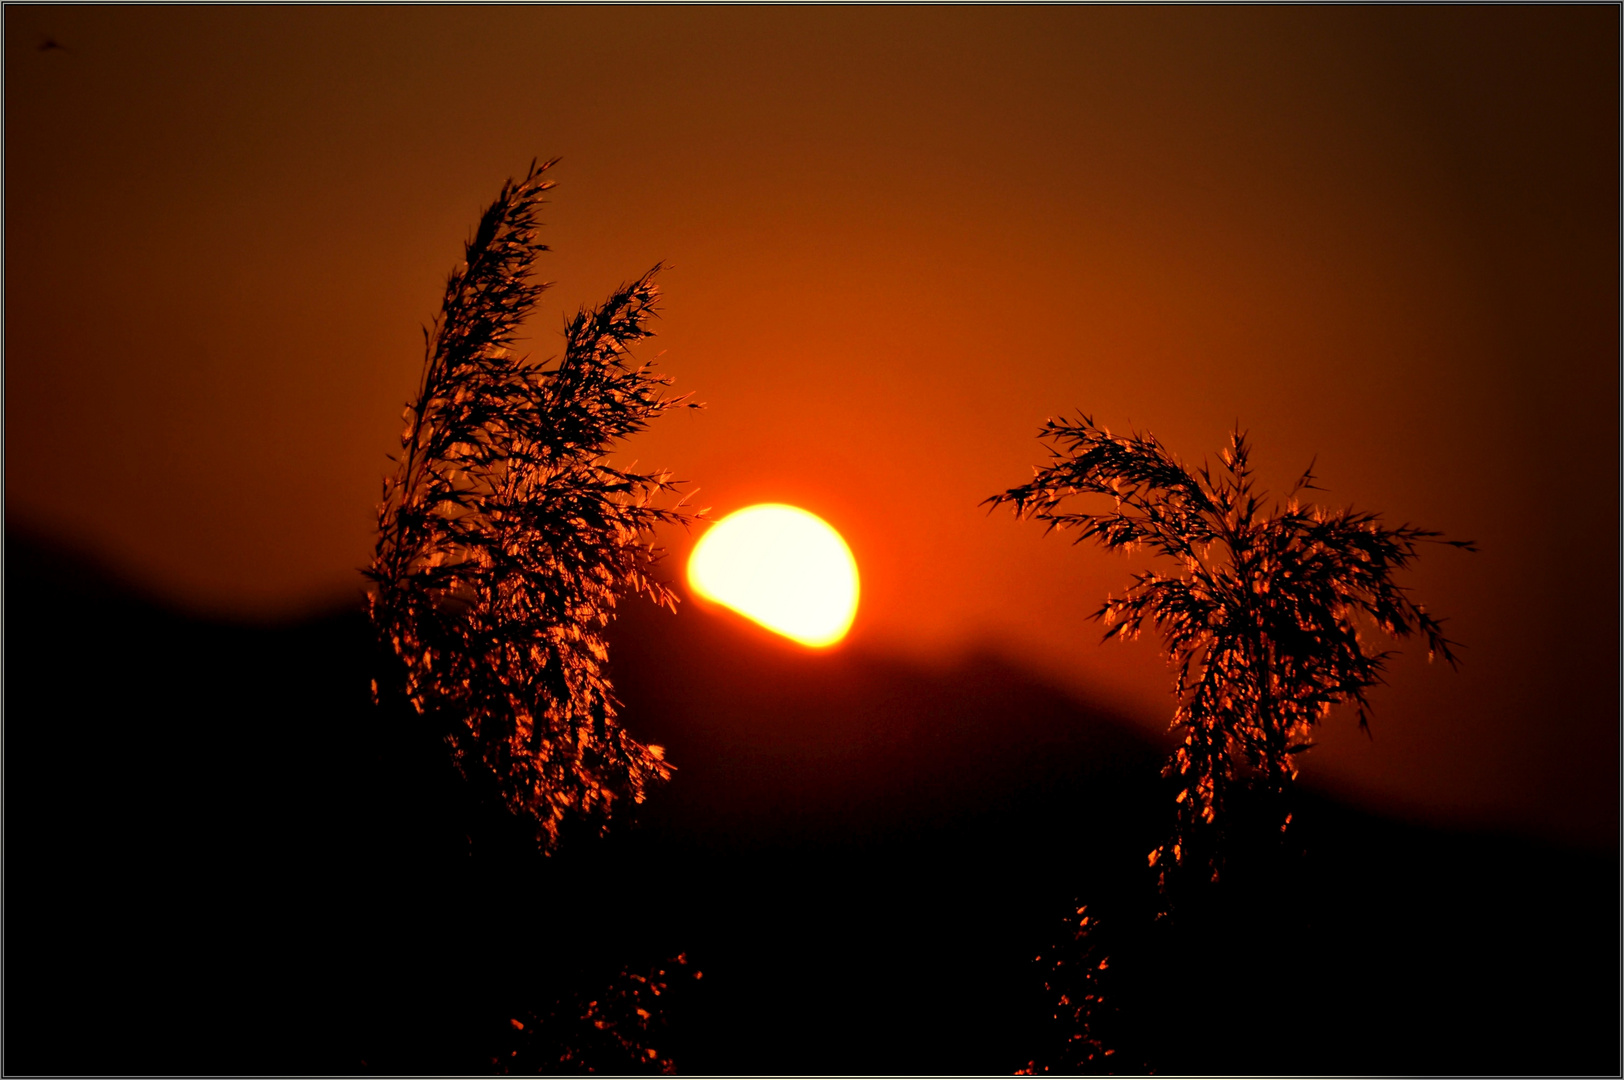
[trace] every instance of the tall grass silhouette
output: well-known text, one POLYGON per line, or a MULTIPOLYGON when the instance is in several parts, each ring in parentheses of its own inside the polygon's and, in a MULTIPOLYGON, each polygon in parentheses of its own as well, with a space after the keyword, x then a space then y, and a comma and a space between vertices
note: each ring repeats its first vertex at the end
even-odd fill
POLYGON ((1369 690, 1380 682, 1392 651, 1370 649, 1361 635, 1361 624, 1395 640, 1420 635, 1432 656, 1457 661, 1437 620, 1395 580, 1428 541, 1475 551, 1474 544, 1411 526, 1385 527, 1376 514, 1302 504, 1298 494, 1316 488, 1311 464, 1281 503, 1267 504, 1254 479, 1246 434, 1236 430, 1216 467, 1187 468, 1150 433, 1118 436, 1084 416, 1047 421, 1040 433, 1052 459, 1028 482, 987 500, 987 505, 1011 505, 1018 518, 1034 518, 1115 552, 1144 549, 1173 563, 1172 572, 1140 571, 1122 595, 1108 597, 1093 617, 1105 623, 1105 639, 1137 637, 1148 624, 1159 632, 1175 672, 1173 726, 1183 737, 1165 772, 1180 781, 1174 835, 1148 857, 1161 876, 1190 864, 1216 879, 1222 864, 1226 811, 1238 787, 1259 788, 1276 806, 1281 829, 1291 820, 1284 798, 1297 773, 1297 757, 1313 746, 1312 731, 1338 704, 1354 705, 1361 729, 1368 729, 1369 690), (1104 512, 1076 509, 1074 499, 1105 495, 1114 504, 1104 512))
MULTIPOLYGON (((1316 727, 1339 705, 1353 705, 1361 728, 1368 730, 1369 691, 1380 682, 1392 651, 1369 648, 1360 628, 1394 639, 1423 636, 1430 655, 1456 662, 1442 625, 1395 580, 1429 541, 1474 551, 1472 544, 1408 525, 1389 528, 1373 513, 1303 504, 1299 494, 1316 488, 1311 464, 1281 502, 1268 503, 1254 478, 1247 435, 1236 430, 1216 466, 1186 467, 1149 432, 1118 436, 1082 415, 1047 421, 1039 434, 1051 456, 1030 481, 984 501, 1096 543, 1110 551, 1146 550, 1172 568, 1136 572, 1122 595, 1109 595, 1092 616, 1105 624, 1105 639, 1136 637, 1148 626, 1159 632, 1175 676, 1173 728, 1183 737, 1163 771, 1178 789, 1172 835, 1148 854, 1156 879, 1158 935, 1145 927, 1107 929, 1079 903, 1065 939, 1037 958, 1052 1005, 1045 1039, 1021 1074, 1137 1071, 1161 1052, 1145 980, 1182 983, 1210 967, 1222 937, 1252 934, 1261 916, 1277 929, 1298 914, 1266 875, 1233 897, 1214 891, 1231 848, 1267 851, 1292 820, 1289 795, 1316 727), (1125 945, 1156 968, 1118 979, 1117 950, 1125 945), (1110 500, 1103 510, 1078 506, 1089 495, 1110 500), (1280 905, 1272 918, 1260 915, 1260 906, 1280 905)), ((1253 959, 1264 963, 1273 945, 1259 948, 1253 959)))
POLYGON ((671 380, 630 359, 630 350, 653 333, 659 265, 567 321, 561 358, 536 363, 514 350, 517 333, 547 286, 531 279, 538 253, 537 213, 547 189, 549 161, 508 182, 482 216, 459 266, 450 273, 439 315, 425 331, 425 359, 419 389, 406 409, 396 473, 384 483, 371 578, 370 615, 407 702, 441 729, 462 775, 489 785, 512 812, 532 822, 541 848, 554 849, 564 822, 576 817, 602 830, 617 804, 642 802, 650 785, 671 775, 661 747, 638 743, 619 723, 603 635, 621 597, 639 596, 674 609, 677 596, 651 573, 661 554, 653 540, 655 525, 690 522, 669 473, 616 469, 605 458, 611 447, 687 401, 664 392, 671 380))

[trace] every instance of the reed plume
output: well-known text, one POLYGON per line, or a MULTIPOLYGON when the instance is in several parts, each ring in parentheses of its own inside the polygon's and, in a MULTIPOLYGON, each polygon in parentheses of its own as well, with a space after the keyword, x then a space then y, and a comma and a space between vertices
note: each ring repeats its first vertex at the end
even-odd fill
POLYGON ((661 747, 639 743, 619 724, 603 633, 621 597, 637 595, 674 610, 677 596, 651 573, 661 554, 653 540, 655 525, 691 521, 679 500, 657 505, 680 487, 667 473, 612 468, 605 456, 612 446, 687 400, 664 393, 671 380, 631 361, 630 349, 652 334, 658 266, 567 321, 561 358, 536 363, 514 351, 517 333, 547 286, 531 279, 536 256, 548 248, 536 239, 538 209, 552 182, 543 178, 553 162, 533 164, 521 181, 508 181, 481 218, 446 286, 439 316, 424 330, 425 360, 417 394, 405 411, 397 471, 383 483, 369 612, 405 699, 440 729, 463 776, 491 784, 510 811, 531 821, 544 851, 557 845, 561 825, 573 814, 604 828, 617 802, 641 803, 650 785, 671 775, 661 747))
MULTIPOLYGON (((1379 682, 1392 652, 1368 649, 1360 634, 1361 622, 1394 639, 1423 636, 1430 655, 1456 662, 1440 624, 1394 580, 1430 541, 1475 551, 1473 544, 1407 525, 1389 529, 1372 513, 1299 504, 1297 495, 1315 488, 1311 464, 1281 505, 1266 506, 1252 475, 1246 434, 1235 432, 1217 467, 1186 468, 1151 433, 1117 436, 1086 417, 1047 422, 1039 435, 1049 446, 1051 461, 1028 482, 986 501, 1012 506, 1018 518, 1031 517, 1117 552, 1143 548, 1174 563, 1173 573, 1139 572, 1123 596, 1109 597, 1092 616, 1106 624, 1105 639, 1137 637, 1148 621, 1159 631, 1176 674, 1174 728, 1184 736, 1165 771, 1180 781, 1174 837, 1149 855, 1165 886, 1168 869, 1191 859, 1217 877, 1226 807, 1237 785, 1255 785, 1271 796, 1283 796, 1297 775, 1297 757, 1313 745, 1309 735, 1337 704, 1354 704, 1361 729, 1368 730, 1368 691, 1379 682), (1107 496, 1115 507, 1102 513, 1071 509, 1075 497, 1107 496)), ((1280 829, 1291 820, 1283 799, 1276 799, 1280 829)))

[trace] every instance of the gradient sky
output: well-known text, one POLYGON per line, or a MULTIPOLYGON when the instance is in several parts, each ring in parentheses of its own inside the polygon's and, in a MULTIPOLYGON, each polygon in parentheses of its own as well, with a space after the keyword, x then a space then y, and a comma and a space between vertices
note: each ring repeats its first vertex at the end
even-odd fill
POLYGON ((1480 554, 1428 550, 1410 583, 1466 647, 1458 674, 1407 651, 1376 698, 1373 742, 1340 717, 1305 764, 1307 779, 1372 807, 1589 843, 1616 843, 1618 812, 1618 11, 1615 7, 1008 8, 66 8, 6 7, 6 503, 8 518, 89 546, 181 604, 259 617, 297 613, 355 592, 370 551, 374 504, 442 284, 482 206, 534 157, 560 156, 541 272, 556 283, 534 325, 532 352, 551 354, 565 313, 664 259, 663 365, 709 407, 665 420, 627 454, 677 470, 719 514, 764 499, 803 504, 841 529, 862 565, 864 598, 853 641, 943 662, 966 648, 992 648, 1162 728, 1170 680, 1152 643, 1103 647, 1087 616, 1132 565, 977 506, 1030 474, 1044 417, 1082 408, 1110 427, 1147 427, 1188 460, 1217 451, 1236 420, 1251 431, 1265 478, 1277 488, 1316 456, 1327 497, 1480 542, 1480 554))

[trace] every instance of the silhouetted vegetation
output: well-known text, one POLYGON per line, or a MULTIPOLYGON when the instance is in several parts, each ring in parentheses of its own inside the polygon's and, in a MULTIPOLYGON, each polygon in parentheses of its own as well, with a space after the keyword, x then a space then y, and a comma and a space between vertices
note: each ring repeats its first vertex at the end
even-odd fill
MULTIPOLYGON (((1159 992, 1147 979, 1199 985, 1198 969, 1219 970, 1219 942, 1284 941, 1308 932, 1312 904, 1291 898, 1300 887, 1290 848, 1279 843, 1293 816, 1288 797, 1314 728, 1339 704, 1354 705, 1361 728, 1368 730, 1368 691, 1380 681, 1391 652, 1368 649, 1360 633, 1363 624, 1395 639, 1423 635, 1432 655, 1456 662, 1440 624, 1394 580, 1428 541, 1472 550, 1472 544, 1408 525, 1386 528, 1375 514, 1302 504, 1298 495, 1315 488, 1312 466, 1300 476, 1283 503, 1268 503, 1254 481, 1247 438, 1237 430, 1215 467, 1187 468, 1150 433, 1117 436, 1082 415, 1076 421, 1048 420, 1041 432, 1052 459, 1029 482, 988 500, 1111 551, 1145 550, 1174 564, 1172 572, 1137 571, 1123 595, 1110 595, 1092 616, 1106 624, 1105 639, 1137 637, 1148 624, 1160 633, 1175 674, 1173 727, 1183 738, 1162 772, 1176 787, 1173 835, 1148 854, 1156 875, 1155 917, 1102 931, 1098 918, 1079 906, 1068 938, 1049 951, 1044 984, 1051 1008, 1049 1034, 1022 1072, 1101 1072, 1165 1064, 1166 1036, 1153 1028, 1159 992), (1242 880, 1219 892, 1207 889, 1236 854, 1242 856, 1242 880), (1140 969, 1120 980, 1111 969, 1126 949, 1140 969), (1105 495, 1111 508, 1090 510, 1074 500, 1105 495)), ((1273 946, 1231 962, 1278 965, 1273 946)), ((1185 1039, 1203 1041, 1195 1025, 1185 1039)))
POLYGON ((567 322, 562 359, 537 363, 513 351, 516 334, 546 286, 532 281, 538 208, 551 184, 534 162, 523 180, 505 183, 465 248, 464 262, 449 277, 440 314, 425 334, 425 361, 419 391, 407 408, 397 473, 384 485, 372 579, 371 618, 381 640, 398 662, 395 678, 409 705, 441 728, 461 773, 493 789, 511 811, 533 822, 539 844, 551 850, 572 815, 603 829, 617 801, 641 802, 649 785, 671 773, 660 747, 637 742, 618 722, 603 633, 620 598, 636 594, 673 609, 677 596, 650 573, 660 556, 651 536, 656 524, 689 522, 680 507, 655 504, 677 487, 667 473, 620 471, 604 459, 611 446, 685 401, 662 393, 670 380, 630 361, 629 350, 648 336, 658 294, 655 268, 567 322))
POLYGON ((588 992, 576 991, 559 1000, 543 1015, 532 1012, 508 1019, 509 1041, 489 1063, 503 1075, 548 1073, 671 1074, 676 1071, 674 1060, 660 1038, 667 1023, 663 1000, 673 991, 673 980, 698 980, 703 972, 688 970, 688 957, 682 953, 645 972, 622 968, 609 982, 588 992))
POLYGON ((1355 704, 1361 729, 1367 728, 1368 690, 1379 682, 1391 652, 1368 650, 1360 636, 1361 621, 1396 639, 1424 635, 1430 659, 1439 654, 1453 666, 1456 661, 1440 624, 1394 580, 1427 541, 1473 550, 1473 544, 1410 526, 1384 527, 1376 514, 1299 504, 1298 493, 1316 489, 1311 465, 1280 504, 1267 505, 1253 478, 1246 435, 1236 431, 1218 467, 1187 468, 1150 433, 1115 436, 1085 415, 1073 422, 1049 420, 1040 433, 1054 459, 1031 480, 987 501, 1013 505, 1018 518, 1032 517, 1114 551, 1148 550, 1177 564, 1174 573, 1139 572, 1122 597, 1109 596, 1093 616, 1106 624, 1105 638, 1136 638, 1147 622, 1160 632, 1176 673, 1174 726, 1184 736, 1165 772, 1179 781, 1175 834, 1149 856, 1165 882, 1168 871, 1192 861, 1216 878, 1222 863, 1226 811, 1237 786, 1254 786, 1276 803, 1281 830, 1290 822, 1283 796, 1297 775, 1296 756, 1312 747, 1311 731, 1337 704, 1355 704), (1115 505, 1105 513, 1073 509, 1073 498, 1106 495, 1115 505))
POLYGON ((1130 1059, 1114 1060, 1121 1037, 1113 1028, 1120 1009, 1114 993, 1107 990, 1111 963, 1098 936, 1098 916, 1090 915, 1085 904, 1066 920, 1066 935, 1050 949, 1032 958, 1034 963, 1045 965, 1043 988, 1053 1005, 1046 1031, 1048 1046, 1014 1074, 1029 1075, 1144 1071, 1130 1059))

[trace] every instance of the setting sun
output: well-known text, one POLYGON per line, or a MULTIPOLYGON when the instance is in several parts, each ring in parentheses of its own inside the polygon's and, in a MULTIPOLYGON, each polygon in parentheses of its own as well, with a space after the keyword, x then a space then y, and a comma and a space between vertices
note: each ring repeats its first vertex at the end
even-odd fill
POLYGON ((710 528, 697 543, 688 562, 688 582, 698 595, 730 608, 773 631, 807 646, 820 647, 835 644, 847 634, 856 613, 859 589, 856 562, 840 534, 820 518, 804 510, 784 504, 758 504, 730 514, 710 528))

